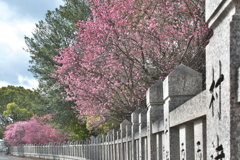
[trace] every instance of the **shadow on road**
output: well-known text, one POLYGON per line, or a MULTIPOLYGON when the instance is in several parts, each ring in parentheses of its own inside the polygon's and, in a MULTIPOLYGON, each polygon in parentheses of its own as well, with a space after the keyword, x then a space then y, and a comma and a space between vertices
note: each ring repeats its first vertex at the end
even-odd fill
POLYGON ((14 156, 7 154, 5 153, 7 152, 0 152, 0 160, 42 160, 44 159, 34 158, 20 157, 14 156))

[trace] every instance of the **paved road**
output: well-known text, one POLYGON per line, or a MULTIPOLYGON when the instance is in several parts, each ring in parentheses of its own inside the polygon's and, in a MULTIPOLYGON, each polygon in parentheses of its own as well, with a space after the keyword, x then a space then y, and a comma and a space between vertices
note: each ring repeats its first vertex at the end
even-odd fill
POLYGON ((0 160, 36 160, 38 159, 25 158, 21 158, 10 156, 4 154, 4 152, 0 152, 0 160))

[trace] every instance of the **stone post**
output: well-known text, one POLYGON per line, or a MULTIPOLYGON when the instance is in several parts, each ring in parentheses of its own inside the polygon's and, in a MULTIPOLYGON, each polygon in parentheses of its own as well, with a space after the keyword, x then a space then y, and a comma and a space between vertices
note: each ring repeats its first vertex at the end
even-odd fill
POLYGON ((148 144, 147 137, 145 137, 143 138, 144 152, 144 160, 148 160, 148 149, 149 151, 148 146, 147 142, 148 144))
POLYGON ((180 159, 189 160, 194 159, 194 134, 193 125, 190 121, 189 123, 182 125, 179 128, 179 136, 180 138, 179 143, 179 147, 180 159))
POLYGON ((121 147, 120 148, 121 152, 120 156, 120 160, 126 160, 124 159, 125 157, 125 153, 126 155, 124 146, 123 142, 123 138, 126 137, 126 126, 131 124, 132 123, 127 120, 125 120, 120 124, 121 136, 121 147))
MULTIPOLYGON (((82 157, 84 157, 85 159, 86 155, 86 150, 85 143, 86 145, 86 140, 83 140, 82 143, 82 157)), ((63 153, 65 150, 65 143, 63 146, 63 153)))
POLYGON ((147 154, 148 160, 155 160, 157 159, 156 155, 157 155, 156 151, 157 145, 156 140, 156 136, 152 134, 152 124, 157 120, 163 118, 163 102, 164 104, 163 97, 163 82, 160 80, 159 80, 148 89, 146 93, 146 100, 148 109, 147 114, 147 144, 148 152, 147 154))
POLYGON ((91 157, 91 139, 87 139, 87 143, 88 157, 86 158, 90 159, 91 157))
POLYGON ((106 152, 106 134, 103 134, 102 137, 102 158, 103 160, 107 159, 106 152))
POLYGON ((112 147, 113 153, 113 160, 117 160, 117 155, 116 146, 116 142, 117 134, 115 129, 111 131, 113 132, 112 136, 112 143, 113 149, 112 147))
MULTIPOLYGON (((165 137, 164 135, 163 154, 163 159, 166 160, 175 160, 180 159, 180 155, 179 150, 180 150, 179 139, 179 129, 178 127, 174 127, 170 128, 169 123, 170 122, 169 115, 170 112, 175 109, 188 100, 197 94, 202 91, 202 78, 201 74, 184 65, 181 64, 171 73, 167 76, 163 83, 163 96, 165 101, 164 106, 164 131, 165 137)), ((173 117, 176 118, 178 117, 173 117)))
POLYGON ((205 118, 203 119, 204 118, 196 120, 194 122, 194 148, 195 160, 198 160, 207 159, 206 156, 206 122, 205 118))
POLYGON ((131 152, 131 151, 130 148, 131 150, 130 146, 131 136, 130 138, 131 134, 131 130, 132 126, 131 122, 127 125, 126 126, 126 145, 125 156, 125 160, 130 160, 131 152))
POLYGON ((232 160, 239 159, 240 155, 240 107, 238 92, 240 87, 238 69, 240 66, 240 0, 206 0, 206 21, 208 25, 213 31, 213 35, 206 49, 206 88, 208 91, 207 100, 209 109, 207 115, 207 160, 214 159, 221 159, 232 160))
POLYGON ((98 143, 97 145, 98 141, 97 137, 95 137, 94 140, 94 151, 93 149, 94 160, 98 160, 98 143))
POLYGON ((96 160, 95 157, 96 152, 95 148, 96 150, 95 145, 96 147, 95 141, 95 137, 91 137, 90 144, 91 142, 90 147, 91 145, 90 154, 91 159, 96 160))
POLYGON ((111 153, 110 154, 111 160, 115 160, 114 157, 115 152, 114 151, 114 133, 115 135, 114 130, 111 130, 111 134, 110 143, 111 146, 110 151, 111 153))
POLYGON ((138 160, 137 154, 138 155, 140 155, 136 152, 138 152, 138 147, 137 149, 138 144, 136 144, 136 142, 134 138, 135 138, 135 134, 139 132, 139 118, 138 118, 140 113, 142 112, 142 109, 139 108, 137 109, 131 114, 132 130, 132 160, 138 160))
MULTIPOLYGON (((86 139, 84 144, 85 154, 85 158, 88 158, 88 139, 86 139)), ((68 148, 68 145, 65 147, 68 148)))
POLYGON ((101 141, 101 137, 99 134, 96 138, 95 142, 96 144, 96 154, 95 152, 96 156, 95 156, 97 160, 101 160, 101 150, 100 148, 101 144, 100 146, 101 141))
POLYGON ((139 128, 139 160, 144 160, 144 155, 148 153, 144 153, 144 146, 143 135, 142 131, 147 125, 147 109, 144 109, 139 115, 139 125, 140 123, 139 128))
POLYGON ((120 132, 118 129, 117 134, 117 140, 116 153, 117 154, 116 159, 119 160, 120 160, 120 152, 121 154, 120 147, 120 142, 119 144, 120 140, 120 132))
POLYGON ((156 156, 156 160, 162 160, 162 134, 164 133, 157 133, 156 136, 156 153, 157 151, 156 156))
MULTIPOLYGON (((81 140, 80 143, 80 157, 85 157, 84 154, 84 140, 81 140)), ((63 153, 64 149, 64 145, 63 143, 61 148, 63 149, 61 149, 63 153)))
POLYGON ((111 153, 112 155, 111 150, 111 136, 112 134, 110 130, 107 134, 107 160, 111 160, 111 153))

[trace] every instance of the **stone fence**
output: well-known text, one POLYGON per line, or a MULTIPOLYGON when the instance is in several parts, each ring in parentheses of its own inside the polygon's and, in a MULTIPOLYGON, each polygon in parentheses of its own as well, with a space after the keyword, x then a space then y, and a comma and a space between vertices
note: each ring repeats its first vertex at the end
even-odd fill
POLYGON ((206 48, 206 86, 206 90, 202 91, 202 75, 186 66, 181 65, 168 75, 164 81, 158 81, 149 88, 146 95, 147 108, 143 110, 138 108, 131 116, 131 121, 124 120, 120 125, 119 129, 112 130, 105 134, 85 141, 62 144, 34 146, 29 145, 17 147, 11 147, 10 152, 15 155, 34 156, 54 159, 111 160, 214 160, 237 160, 240 156, 240 0, 206 0, 206 21, 213 32, 211 39, 206 48))
POLYGON ((148 160, 173 159, 192 159, 189 157, 196 157, 196 159, 203 159, 206 155, 206 115, 207 111, 206 102, 206 91, 202 91, 202 75, 184 65, 181 65, 173 71, 163 82, 159 80, 149 88, 146 94, 148 108, 144 109, 138 109, 131 114, 131 122, 124 120, 120 125, 119 129, 112 130, 101 136, 94 137, 88 140, 76 142, 70 142, 62 144, 46 145, 27 145, 19 147, 11 147, 10 150, 11 154, 26 156, 33 156, 45 158, 66 159, 76 159, 107 160, 148 160))

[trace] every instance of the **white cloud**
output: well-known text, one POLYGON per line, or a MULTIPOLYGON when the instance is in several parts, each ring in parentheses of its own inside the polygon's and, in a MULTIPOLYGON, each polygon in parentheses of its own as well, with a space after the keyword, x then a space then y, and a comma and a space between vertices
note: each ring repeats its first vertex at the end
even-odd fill
POLYGON ((27 76, 18 75, 18 78, 19 86, 23 86, 25 88, 32 89, 33 88, 37 88, 38 86, 38 81, 36 79, 27 77, 27 76))
POLYGON ((23 51, 23 48, 27 48, 25 46, 24 36, 31 36, 32 31, 35 27, 35 22, 31 19, 26 19, 25 17, 21 17, 17 12, 17 8, 13 6, 10 7, 7 3, 5 3, 0 0, 0 59, 1 59, 0 63, 3 67, 0 71, 0 87, 11 85, 18 86, 22 86, 29 89, 37 88, 38 84, 37 80, 32 77, 25 76, 25 74, 29 74, 27 70, 28 62, 29 58, 29 53, 23 51), (26 72, 25 70, 26 67, 26 72))
POLYGON ((30 75, 31 74, 27 71, 30 57, 29 53, 23 51, 23 48, 27 48, 24 40, 24 36, 32 37, 32 32, 34 31, 35 25, 40 19, 38 19, 45 16, 47 9, 54 10, 53 6, 54 7, 58 7, 59 4, 64 4, 62 0, 53 0, 53 2, 49 3, 49 0, 38 0, 34 1, 24 0, 20 2, 19 0, 0 0, 0 64, 2 67, 0 70, 0 87, 11 85, 18 86, 22 86, 30 89, 38 87, 38 81, 30 75), (38 5, 31 5, 36 4, 38 5))
POLYGON ((0 82, 0 88, 3 87, 7 87, 9 85, 11 85, 7 83, 9 82, 1 81, 0 82))
POLYGON ((6 21, 14 17, 15 15, 16 17, 16 8, 13 7, 11 8, 5 3, 1 1, 0 2, 0 9, 1 13, 0 20, 6 21))
POLYGON ((13 7, 9 8, 11 7, 5 3, 0 1, 0 26, 0 44, 6 45, 12 51, 17 51, 22 50, 22 49, 25 45, 24 39, 24 35, 31 35, 31 33, 33 30, 35 26, 35 23, 22 17, 20 19, 20 17, 17 13, 15 8, 13 7))
POLYGON ((23 50, 21 49, 25 47, 24 36, 25 35, 30 35, 34 28, 35 24, 30 22, 24 21, 23 22, 17 21, 9 23, 1 22, 0 20, 1 25, 0 26, 0 43, 6 45, 10 50, 14 52, 23 50))
POLYGON ((36 79, 27 77, 25 76, 18 75, 18 82, 20 83, 16 84, 12 84, 8 82, 4 81, 0 81, 0 88, 3 87, 7 87, 8 85, 17 86, 21 86, 27 89, 37 89, 38 87, 38 81, 36 79))

